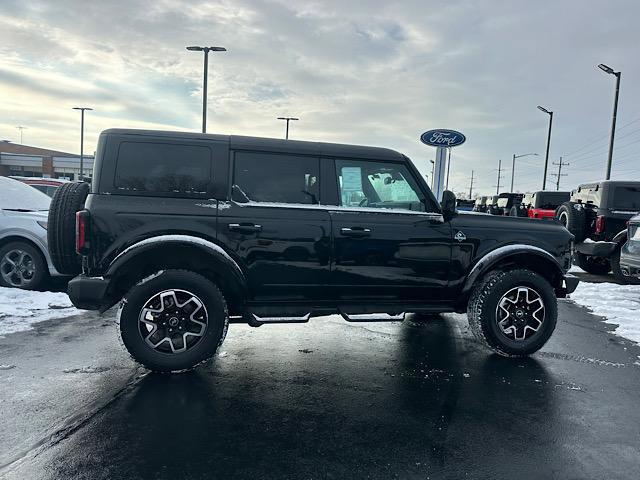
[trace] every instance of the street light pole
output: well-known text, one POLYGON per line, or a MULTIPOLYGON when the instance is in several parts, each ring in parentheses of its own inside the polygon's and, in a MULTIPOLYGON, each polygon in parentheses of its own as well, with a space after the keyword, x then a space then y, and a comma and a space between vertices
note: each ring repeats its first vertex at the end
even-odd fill
POLYGON ((616 81, 612 122, 610 137, 608 157, 606 169, 606 180, 610 180, 611 172, 613 151, 616 123, 618 104, 621 75, 620 71, 616 72, 610 67, 604 64, 599 64, 598 67, 606 73, 616 76, 616 81))
POLYGON ((511 187, 510 192, 514 193, 514 182, 515 164, 515 160, 518 158, 529 156, 536 156, 539 154, 535 153, 529 153, 520 155, 513 154, 512 163, 512 164, 511 187))
POLYGON ((84 177, 83 174, 83 168, 84 158, 83 154, 84 132, 84 115, 86 110, 92 111, 94 109, 87 107, 73 107, 74 110, 80 110, 81 114, 81 124, 80 147, 80 172, 79 177, 82 182, 84 177))
POLYGON ((277 117, 278 120, 282 120, 286 121, 285 139, 288 139, 289 137, 289 122, 292 121, 298 121, 299 119, 300 118, 292 117, 277 117))
POLYGON ((549 155, 550 143, 552 127, 553 115, 553 111, 550 111, 545 108, 541 106, 537 106, 538 109, 545 113, 549 114, 549 123, 547 143, 546 150, 545 162, 543 182, 542 190, 545 190, 546 186, 547 175, 548 167, 549 155))
POLYGON ((28 128, 24 126, 16 126, 16 127, 20 132, 20 144, 24 143, 23 142, 23 130, 28 128))
POLYGON ((208 78, 208 55, 210 51, 226 51, 226 48, 222 47, 209 47, 193 46, 189 46, 185 48, 190 51, 200 51, 204 52, 203 95, 203 102, 202 125, 202 133, 206 133, 207 111, 207 100, 208 78))

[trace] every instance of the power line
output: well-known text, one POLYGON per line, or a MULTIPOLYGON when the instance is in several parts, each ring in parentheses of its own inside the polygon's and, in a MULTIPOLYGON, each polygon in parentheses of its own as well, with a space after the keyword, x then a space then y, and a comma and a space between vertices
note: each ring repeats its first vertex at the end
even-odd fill
MULTIPOLYGON (((608 133, 594 140, 587 143, 575 150, 571 152, 564 155, 566 157, 571 156, 587 147, 606 139, 610 136, 608 133)), ((625 124, 617 129, 618 132, 623 129, 634 123, 640 121, 640 117, 625 124)))

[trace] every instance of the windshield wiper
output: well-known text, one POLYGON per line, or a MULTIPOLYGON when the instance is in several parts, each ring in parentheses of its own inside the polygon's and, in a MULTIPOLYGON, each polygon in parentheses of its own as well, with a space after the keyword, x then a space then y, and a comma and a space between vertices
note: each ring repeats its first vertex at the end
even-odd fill
POLYGON ((31 212, 36 211, 32 209, 16 208, 2 208, 2 210, 20 212, 31 212))

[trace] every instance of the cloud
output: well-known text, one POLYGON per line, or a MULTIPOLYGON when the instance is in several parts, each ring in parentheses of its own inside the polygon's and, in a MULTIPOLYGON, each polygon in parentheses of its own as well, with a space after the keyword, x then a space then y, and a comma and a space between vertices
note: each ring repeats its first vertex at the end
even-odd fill
MULTIPOLYGON (((540 188, 548 118, 535 108, 540 103, 555 111, 551 153, 552 161, 602 137, 591 147, 568 156, 566 186, 600 176, 605 163, 613 80, 593 67, 603 61, 623 70, 620 116, 619 163, 614 162, 614 175, 640 174, 635 155, 640 149, 640 123, 622 126, 639 116, 632 107, 640 101, 636 80, 640 73, 636 52, 639 36, 635 22, 640 6, 632 0, 617 0, 614 8, 603 8, 601 3, 578 0, 529 2, 498 0, 479 2, 304 0, 171 1, 111 0, 90 3, 77 0, 4 1, 0 20, 0 93, 0 138, 16 138, 15 124, 27 125, 24 142, 77 152, 78 119, 71 107, 81 103, 96 109, 87 115, 87 142, 92 150, 100 130, 111 127, 129 127, 195 130, 200 128, 202 55, 185 51, 185 45, 206 43, 226 46, 229 52, 210 55, 209 100, 209 131, 281 137, 284 128, 274 117, 294 114, 302 119, 291 127, 292 138, 388 146, 408 154, 426 175, 434 152, 417 141, 421 132, 434 127, 456 128, 467 134, 467 144, 454 150, 450 184, 458 191, 465 191, 473 168, 479 190, 489 194, 496 182, 498 158, 509 168, 512 154, 536 152, 541 156, 519 159, 516 169, 516 189, 540 188)), ((508 170, 502 182, 510 181, 508 170)))

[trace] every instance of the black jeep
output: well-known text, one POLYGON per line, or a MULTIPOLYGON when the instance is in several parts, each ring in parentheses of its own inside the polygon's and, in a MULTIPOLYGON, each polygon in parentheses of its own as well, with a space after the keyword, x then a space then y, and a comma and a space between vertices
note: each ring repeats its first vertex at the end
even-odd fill
POLYGON ((640 181, 613 181, 609 180, 581 185, 571 193, 570 200, 559 206, 556 212, 556 217, 575 237, 575 263, 590 274, 607 274, 610 270, 621 283, 640 283, 638 279, 625 276, 620 267, 620 255, 622 247, 627 240, 627 222, 640 211, 640 181))
POLYGON ((557 223, 456 213, 454 195, 447 191, 440 205, 409 158, 391 149, 247 137, 133 130, 106 130, 99 138, 92 185, 72 183, 58 189, 49 219, 49 244, 58 270, 78 274, 69 284, 69 295, 78 308, 105 310, 120 301, 118 315, 123 343, 134 358, 153 370, 172 371, 190 368, 212 356, 225 337, 228 322, 245 322, 251 325, 306 322, 312 317, 338 313, 348 321, 402 320, 404 312, 467 312, 473 332, 497 353, 510 356, 529 355, 542 347, 556 328, 557 299, 576 289, 577 279, 566 274, 570 264, 572 234, 557 223))

